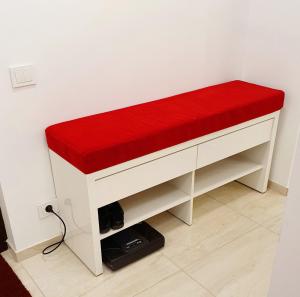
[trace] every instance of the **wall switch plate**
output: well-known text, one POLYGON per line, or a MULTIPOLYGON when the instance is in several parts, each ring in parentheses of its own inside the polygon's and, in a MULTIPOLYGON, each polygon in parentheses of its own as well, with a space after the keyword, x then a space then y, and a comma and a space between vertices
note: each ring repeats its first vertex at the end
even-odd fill
POLYGON ((53 215, 52 214, 45 211, 45 209, 47 205, 52 205, 54 211, 57 213, 59 212, 58 203, 59 202, 55 199, 44 202, 38 205, 38 210, 39 218, 42 219, 43 219, 51 215, 53 215))
POLYGON ((22 65, 20 66, 10 67, 10 73, 11 81, 13 88, 14 88, 22 87, 30 85, 35 85, 36 83, 35 73, 33 65, 22 65))

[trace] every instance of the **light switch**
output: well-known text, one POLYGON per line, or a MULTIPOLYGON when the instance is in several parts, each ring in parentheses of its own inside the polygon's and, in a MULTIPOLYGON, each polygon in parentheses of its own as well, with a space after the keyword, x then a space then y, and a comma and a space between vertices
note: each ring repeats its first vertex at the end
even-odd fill
POLYGON ((35 75, 33 65, 21 65, 23 66, 10 67, 10 72, 11 80, 13 88, 23 87, 26 86, 31 85, 35 85, 36 83, 35 75))

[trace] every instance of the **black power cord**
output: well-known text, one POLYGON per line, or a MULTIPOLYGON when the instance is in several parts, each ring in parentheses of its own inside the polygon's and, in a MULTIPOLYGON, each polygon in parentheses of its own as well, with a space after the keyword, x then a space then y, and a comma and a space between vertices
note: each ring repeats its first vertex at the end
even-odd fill
POLYGON ((54 211, 52 205, 47 205, 45 209, 46 212, 54 214, 62 223, 64 228, 63 236, 61 240, 60 241, 50 245, 43 250, 42 253, 42 254, 46 255, 51 253, 57 249, 64 241, 66 234, 66 227, 65 223, 61 217, 54 211))

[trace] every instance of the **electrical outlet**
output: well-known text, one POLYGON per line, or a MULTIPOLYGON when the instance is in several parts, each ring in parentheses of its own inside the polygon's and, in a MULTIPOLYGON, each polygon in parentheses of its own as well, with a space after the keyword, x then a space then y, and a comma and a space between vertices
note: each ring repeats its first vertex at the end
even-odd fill
POLYGON ((58 203, 59 202, 55 199, 56 200, 52 200, 45 202, 44 202, 38 205, 38 210, 39 218, 42 219, 43 219, 52 214, 47 212, 46 213, 45 209, 47 205, 52 205, 54 211, 57 213, 59 212, 58 203))

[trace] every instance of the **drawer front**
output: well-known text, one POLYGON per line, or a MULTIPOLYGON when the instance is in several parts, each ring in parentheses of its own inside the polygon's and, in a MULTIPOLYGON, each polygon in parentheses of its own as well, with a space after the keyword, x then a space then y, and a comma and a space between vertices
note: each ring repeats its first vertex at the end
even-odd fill
POLYGON ((169 180, 185 174, 194 170, 196 166, 197 150, 196 146, 184 150, 149 162, 100 179, 96 180, 90 184, 89 189, 91 195, 98 206, 99 207, 113 202, 129 196, 169 180))
POLYGON ((270 141, 272 132, 273 119, 267 121, 239 130, 225 135, 198 145, 197 168, 200 168, 238 153, 256 146, 266 142, 270 141))

